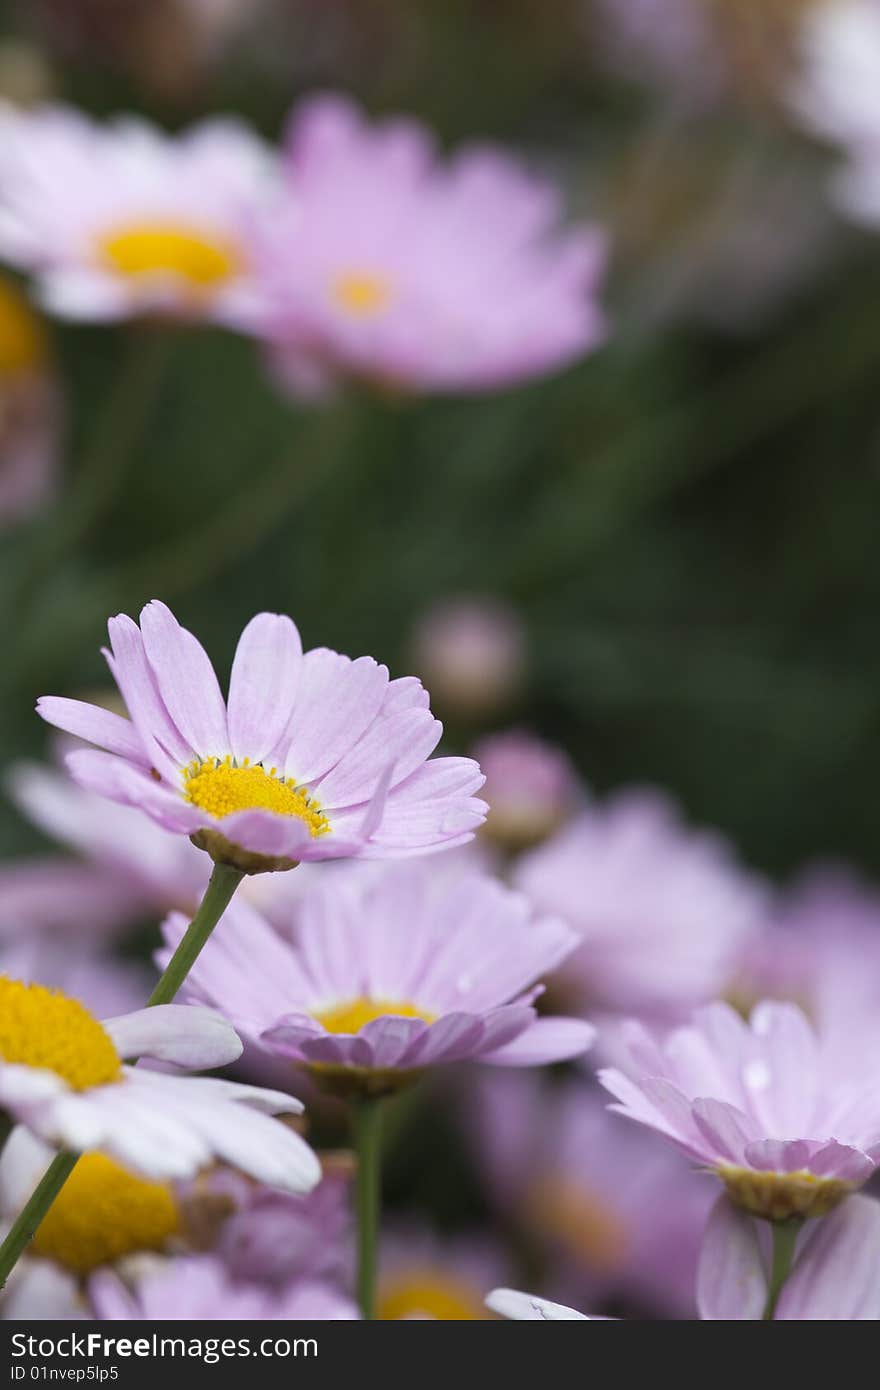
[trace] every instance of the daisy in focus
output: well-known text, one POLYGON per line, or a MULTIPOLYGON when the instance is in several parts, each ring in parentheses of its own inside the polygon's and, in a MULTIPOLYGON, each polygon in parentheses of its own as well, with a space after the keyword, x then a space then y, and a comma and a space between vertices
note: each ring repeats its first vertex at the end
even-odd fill
POLYGON ((0 257, 35 276, 41 301, 52 313, 67 318, 107 322, 146 314, 231 322, 253 313, 258 296, 249 249, 250 227, 272 204, 277 193, 273 158, 256 136, 235 120, 211 119, 178 136, 168 136, 135 117, 102 126, 72 108, 48 106, 31 111, 0 107, 0 257))
POLYGON ((126 1057, 147 1058, 194 1070, 217 1067, 233 1062, 241 1053, 241 1044, 232 1027, 215 1012, 173 1005, 150 1008, 101 1022, 76 1000, 42 987, 0 976, 0 1109, 48 1144, 80 1152, 100 1152, 143 1177, 161 1180, 192 1177, 218 1157, 258 1180, 291 1192, 308 1191, 321 1179, 319 1161, 301 1137, 271 1116, 301 1113, 301 1103, 286 1095, 213 1078, 182 1076, 125 1064, 126 1057))
POLYGON ((794 1005, 762 1002, 747 1021, 726 1004, 717 1003, 698 1010, 692 1022, 659 1041, 641 1024, 631 1021, 622 1040, 623 1064, 600 1072, 599 1079, 616 1099, 612 1109, 668 1137, 694 1161, 710 1169, 722 1180, 732 1201, 752 1214, 774 1221, 825 1215, 870 1178, 880 1162, 880 1084, 865 1060, 876 1055, 876 1027, 864 1030, 860 1063, 840 1068, 837 1048, 815 1033, 804 1014, 794 1005))
POLYGON ((293 202, 259 230, 257 255, 269 314, 254 327, 268 342, 279 376, 296 392, 314 393, 344 379, 357 378, 401 390, 483 391, 514 383, 565 366, 602 342, 606 327, 596 298, 606 261, 604 239, 594 228, 561 229, 561 202, 554 188, 493 147, 472 147, 443 164, 426 130, 412 120, 395 119, 371 126, 354 104, 333 95, 306 100, 295 112, 288 135, 285 170, 293 202))
MULTIPOLYGON (((377 1096, 395 1091, 428 1067, 473 1060, 504 1066, 533 1066, 578 1056, 591 1046, 595 1030, 579 1019, 538 1017, 534 1005, 542 990, 533 983, 556 966, 577 942, 573 932, 559 920, 534 916, 524 898, 490 879, 478 877, 434 881, 425 865, 394 867, 373 883, 337 880, 303 899, 291 935, 282 936, 242 900, 232 904, 184 986, 189 996, 219 1005, 253 1045, 307 1068, 315 1079, 341 1094, 377 1096)), ((187 925, 182 915, 172 915, 162 928, 168 948, 175 948, 187 925)))
POLYGON ((215 859, 249 873, 289 868, 301 861, 350 857, 389 858, 421 854, 467 842, 484 818, 486 806, 472 795, 484 781, 476 763, 463 757, 429 760, 443 729, 430 713, 427 693, 416 678, 389 679, 388 669, 367 656, 354 660, 322 647, 303 653, 299 633, 289 617, 262 612, 252 619, 239 638, 226 702, 207 653, 164 604, 154 600, 142 610, 139 627, 123 614, 109 621, 111 651, 105 653, 131 718, 67 698, 42 697, 37 710, 47 721, 107 751, 81 750, 70 754, 67 764, 78 783, 117 802, 138 807, 167 829, 188 835, 215 859))

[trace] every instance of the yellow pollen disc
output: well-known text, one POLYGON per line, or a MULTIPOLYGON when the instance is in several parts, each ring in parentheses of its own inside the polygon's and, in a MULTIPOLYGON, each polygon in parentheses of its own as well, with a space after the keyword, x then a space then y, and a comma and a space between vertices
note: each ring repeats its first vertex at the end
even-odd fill
POLYGON ((10 280, 0 277, 0 375, 8 375, 35 370, 44 362, 47 353, 45 335, 41 322, 26 300, 10 280))
POLYGON ((115 1046, 99 1021, 78 1001, 35 984, 27 984, 0 975, 0 1057, 6 1062, 54 1072, 77 1091, 119 1081, 122 1075, 121 1062, 115 1046))
POLYGON ((260 765, 237 765, 228 757, 222 761, 218 759, 192 763, 183 773, 185 795, 187 800, 218 819, 243 810, 260 809, 301 819, 306 823, 314 838, 326 833, 331 829, 317 802, 292 779, 284 779, 275 775, 275 769, 267 770, 260 765))
POLYGON ((379 1293, 377 1311, 379 1320, 431 1319, 440 1320, 491 1320, 483 1306, 480 1294, 466 1284, 426 1267, 422 1270, 416 1270, 383 1283, 379 1293))
POLYGON ((57 1263, 76 1274, 87 1274, 99 1267, 136 1253, 162 1251, 181 1226, 177 1204, 169 1186, 140 1179, 102 1154, 87 1154, 81 1158, 37 1231, 32 1247, 34 1253, 57 1263))
POLYGON ((221 238, 212 240, 189 228, 159 223, 144 223, 120 229, 102 238, 99 248, 103 258, 119 273, 132 278, 155 275, 177 276, 199 290, 215 289, 236 276, 242 270, 242 260, 239 250, 232 244, 221 238))
POLYGON ((361 997, 313 1014, 328 1032, 338 1034, 356 1034, 368 1023, 383 1017, 390 1016, 420 1019, 429 1024, 434 1022, 436 1016, 426 1012, 409 1003, 370 999, 361 997))
POLYGON ((391 291, 388 283, 382 276, 368 273, 347 273, 337 276, 332 285, 332 291, 335 301, 344 309, 353 315, 366 317, 379 313, 386 308, 391 298, 391 291))

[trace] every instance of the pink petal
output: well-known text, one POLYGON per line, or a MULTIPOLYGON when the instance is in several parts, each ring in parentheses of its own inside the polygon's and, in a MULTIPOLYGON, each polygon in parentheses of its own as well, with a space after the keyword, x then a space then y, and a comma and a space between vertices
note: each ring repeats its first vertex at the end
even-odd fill
POLYGON ((262 613, 255 616, 244 629, 238 643, 231 673, 228 707, 229 737, 233 754, 240 760, 247 757, 256 763, 276 750, 288 726, 298 686, 302 662, 302 648, 298 631, 288 616, 262 613))
POLYGON ((767 1298, 767 1281, 754 1218, 733 1204, 725 1194, 717 1199, 710 1215, 700 1255, 697 1279, 697 1297, 700 1316, 702 1320, 761 1320, 767 1298))
POLYGON ((578 1019, 554 1018, 537 1018, 532 1025, 509 1043, 489 1053, 481 1053, 481 1061, 492 1065, 515 1066, 543 1065, 580 1056, 590 1049, 595 1039, 596 1033, 592 1025, 578 1019))
POLYGON ((140 622, 145 652, 163 701, 174 724, 199 757, 224 756, 230 750, 225 706, 214 669, 204 649, 192 633, 180 626, 174 616, 164 603, 154 599, 141 611, 140 622))
POLYGON ((43 696, 37 702, 37 713, 50 724, 110 752, 149 766, 149 758, 143 741, 131 721, 103 708, 77 700, 48 696, 43 696))
POLYGON ((334 767, 356 743, 379 713, 388 685, 388 670, 367 656, 354 661, 326 649, 315 649, 304 655, 300 686, 290 726, 290 742, 285 761, 285 772, 301 783, 310 783, 334 767))

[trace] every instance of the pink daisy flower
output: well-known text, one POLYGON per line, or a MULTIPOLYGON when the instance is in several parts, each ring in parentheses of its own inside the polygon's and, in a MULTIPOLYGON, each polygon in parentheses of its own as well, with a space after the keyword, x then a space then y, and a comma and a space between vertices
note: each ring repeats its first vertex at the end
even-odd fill
POLYGON ((105 654, 132 719, 74 700, 44 696, 37 709, 46 720, 105 749, 72 752, 67 762, 78 783, 111 799, 140 808, 166 829, 189 835, 215 858, 249 872, 291 867, 299 861, 348 857, 395 858, 466 843, 483 819, 486 805, 472 796, 484 779, 472 759, 443 758, 428 762, 443 729, 428 710, 428 696, 416 678, 389 680, 388 669, 366 656, 355 661, 322 647, 303 653, 299 633, 289 617, 260 613, 243 630, 234 658, 227 702, 205 650, 163 604, 154 600, 142 610, 140 628, 123 614, 109 621, 111 651, 105 654))
POLYGON ((259 262, 268 314, 256 327, 268 339, 279 374, 297 391, 315 391, 340 378, 359 377, 404 390, 488 390, 559 368, 596 346, 604 336, 604 322, 595 298, 605 262, 604 238, 593 229, 560 230, 560 201, 554 189, 493 147, 471 147, 443 166, 427 132, 413 121, 398 119, 371 126, 351 102, 326 95, 306 101, 295 114, 288 139, 286 169, 293 203, 260 229, 259 262))
MULTIPOLYGON (((711 1169, 722 1179, 732 1200, 754 1214, 775 1220, 823 1215, 869 1179, 880 1162, 880 1081, 864 1063, 841 1070, 836 1046, 815 1033, 803 1013, 794 1005, 762 1002, 747 1021, 726 1004, 717 1003, 699 1010, 691 1024, 674 1030, 660 1043, 640 1023, 629 1023, 622 1043, 626 1056, 622 1067, 602 1070, 598 1078, 617 1100, 611 1108, 667 1137, 696 1162, 711 1169)), ((861 1059, 872 1056, 876 1049, 876 1034, 863 1033, 861 1059)))
POLYGON ((277 189, 274 159, 260 140, 236 120, 210 119, 177 137, 164 134, 138 119, 124 118, 103 127, 72 108, 49 106, 30 111, 0 106, 0 256, 36 276, 40 299, 54 314, 73 319, 115 320, 148 313, 231 322, 253 313, 260 295, 251 269, 250 232, 252 223, 273 204, 277 189))
MULTIPOLYGON (((592 1043, 594 1029, 578 1019, 538 1018, 534 1006, 541 990, 532 986, 538 976, 553 969, 575 944, 572 931, 556 919, 534 917, 525 899, 486 877, 434 882, 424 864, 391 869, 372 885, 340 880, 307 896, 298 911, 293 941, 280 935, 241 899, 229 909, 189 976, 186 987, 191 996, 213 1001, 238 1023, 248 1042, 307 1067, 318 1080, 341 1092, 380 1094, 399 1088, 427 1067, 475 1059, 497 1065, 532 1066, 582 1054, 592 1043)), ((175 914, 163 924, 166 944, 173 949, 186 929, 185 918, 175 914)))

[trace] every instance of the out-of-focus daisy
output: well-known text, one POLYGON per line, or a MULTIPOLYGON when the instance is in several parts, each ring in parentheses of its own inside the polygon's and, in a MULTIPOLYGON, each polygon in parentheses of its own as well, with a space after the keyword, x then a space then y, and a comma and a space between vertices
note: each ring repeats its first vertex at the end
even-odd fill
POLYGON ((416 669, 429 686, 442 711, 466 720, 485 718, 510 703, 519 693, 524 682, 527 662, 527 640, 523 623, 512 606, 492 598, 460 596, 442 601, 427 610, 418 623, 412 638, 412 658, 416 669))
POLYGON ((36 276, 40 298, 52 313, 75 319, 116 320, 146 313, 232 322, 253 312, 258 296, 251 265, 250 229, 276 198, 275 161, 257 137, 237 121, 213 118, 178 136, 166 135, 139 119, 127 118, 102 126, 69 107, 49 106, 29 111, 0 107, 0 257, 36 276))
POLYGON ((839 1048, 842 1066, 853 1042, 859 1047, 861 1036, 857 1020, 876 1017, 880 986, 880 896, 875 888, 840 866, 818 866, 805 871, 772 906, 763 929, 748 945, 724 996, 745 1014, 759 998, 786 1000, 801 1006, 822 1034, 826 1048, 839 1048))
POLYGON ((48 346, 43 325, 22 294, 10 279, 0 275, 0 526, 26 518, 39 510, 52 494, 56 477, 59 408, 56 388, 50 371, 48 346))
POLYGON ((144 1320, 152 1322, 170 1320, 214 1321, 311 1320, 353 1320, 359 1316, 351 1301, 330 1285, 303 1281, 280 1293, 262 1286, 235 1282, 223 1264, 213 1256, 204 1256, 176 1260, 166 1267, 154 1270, 139 1280, 133 1292, 115 1275, 108 1272, 94 1275, 88 1290, 98 1320, 144 1320))
POLYGON ((758 927, 766 901, 762 887, 741 869, 721 837, 685 826, 670 801, 654 792, 626 792, 586 809, 579 818, 545 845, 525 856, 516 867, 512 881, 542 910, 560 915, 577 929, 583 944, 565 965, 565 980, 577 989, 584 1003, 599 1010, 674 1018, 721 993, 747 940, 758 927))
POLYGON ((509 1275, 502 1251, 485 1236, 462 1235, 442 1240, 423 1228, 402 1226, 383 1233, 376 1312, 378 1320, 488 1320, 484 1301, 485 1291, 509 1275))
POLYGON ((352 1163, 349 1154, 322 1154, 322 1181, 310 1192, 302 1194, 285 1193, 243 1182, 234 1174, 226 1175, 222 1184, 215 1177, 209 1195, 228 1190, 235 1209, 223 1224, 212 1247, 236 1279, 282 1289, 299 1280, 341 1283, 349 1278, 353 1261, 353 1237, 350 1198, 352 1163))
POLYGON ((880 7, 875 0, 828 0, 813 7, 803 21, 801 50, 802 66, 791 93, 791 107, 809 129, 841 146, 849 160, 835 178, 832 192, 839 207, 855 219, 875 226, 880 224, 880 7))
MULTIPOLYGON (((556 966, 572 948, 575 935, 560 921, 533 915, 526 900, 489 878, 470 877, 434 882, 428 867, 396 866, 372 884, 338 881, 305 897, 297 913, 294 940, 282 938, 243 901, 233 903, 187 980, 189 995, 221 1006, 251 1043, 307 1067, 317 1080, 343 1093, 380 1095, 404 1085, 429 1066, 476 1059, 497 1065, 532 1066, 582 1054, 593 1041, 593 1028, 578 1019, 538 1018, 534 1005, 541 991, 533 982, 556 966)), ((175 947, 187 925, 180 915, 169 918, 163 929, 168 948, 175 947)))
POLYGON ((669 1138, 693 1160, 717 1173, 734 1202, 756 1215, 773 1220, 824 1215, 870 1178, 880 1161, 880 1086, 867 1061, 876 1051, 876 1027, 862 1033, 861 1059, 855 1063, 856 1044, 849 1069, 840 1068, 837 1051, 814 1032, 803 1013, 794 1005, 765 1002, 755 1008, 748 1023, 727 1004, 717 1003, 698 1010, 693 1023, 674 1030, 659 1042, 640 1023, 627 1024, 623 1065, 599 1072, 600 1080, 616 1099, 615 1110, 669 1138))
POLYGON ((50 722, 107 750, 73 752, 67 762, 77 782, 113 800, 138 807, 167 829, 189 835, 215 858, 250 873, 293 866, 298 861, 351 857, 395 858, 466 843, 483 819, 486 805, 472 796, 484 779, 472 759, 443 758, 428 762, 443 729, 430 713, 427 693, 416 678, 389 679, 388 670, 367 656, 355 661, 322 647, 303 654, 298 630, 287 616, 262 613, 253 618, 239 637, 226 702, 207 654, 164 604, 154 601, 142 610, 140 628, 124 615, 111 619, 109 663, 131 717, 130 721, 102 708, 63 698, 43 697, 37 710, 50 722))
MULTIPOLYGON (((880 1202, 865 1196, 855 1196, 819 1222, 808 1222, 799 1234, 792 1266, 773 1313, 774 1320, 880 1320, 880 1202)), ((771 1268, 770 1240, 767 1228, 724 1196, 718 1199, 709 1221, 700 1261, 698 1298, 702 1320, 762 1320, 767 1306, 771 1268)))
POLYGON ((475 147, 442 164, 427 132, 413 121, 396 119, 372 127, 352 103, 332 95, 309 99, 295 112, 287 144, 287 175, 295 202, 261 227, 260 262, 268 314, 259 327, 269 341, 279 373, 296 390, 315 390, 341 378, 360 377, 393 389, 473 391, 492 389, 561 367, 600 343, 605 327, 596 297, 604 265, 604 238, 593 229, 560 229, 561 202, 554 188, 492 147, 475 147))
POLYGON ((484 828, 486 839, 511 853, 534 847, 546 839, 570 817, 579 799, 580 787, 574 767, 562 750, 523 730, 512 730, 483 738, 473 750, 486 778, 483 794, 491 809, 484 828))
POLYGON ((232 1027, 215 1012, 168 1004, 100 1022, 80 1002, 42 987, 0 976, 0 1108, 47 1143, 79 1152, 99 1151, 147 1178, 189 1178, 218 1157, 265 1183, 290 1191, 307 1191, 320 1180, 320 1165, 301 1137, 271 1116, 302 1111, 301 1104, 289 1096, 212 1078, 173 1075, 126 1064, 124 1058, 144 1057, 196 1070, 224 1065, 238 1058, 242 1047, 232 1027))
POLYGON ((537 1075, 499 1073, 484 1076, 469 1088, 462 1114, 468 1143, 486 1180, 486 1196, 534 1245, 553 1259, 554 1279, 547 1292, 576 1294, 574 1301, 600 1307, 600 1301, 623 1297, 639 1306, 685 1318, 693 1316, 696 1269, 702 1234, 716 1191, 705 1175, 695 1174, 681 1156, 608 1112, 602 1095, 584 1081, 572 1080, 546 1088, 537 1075))

